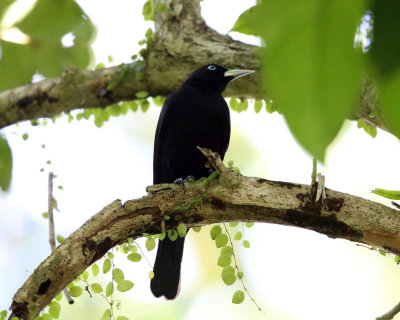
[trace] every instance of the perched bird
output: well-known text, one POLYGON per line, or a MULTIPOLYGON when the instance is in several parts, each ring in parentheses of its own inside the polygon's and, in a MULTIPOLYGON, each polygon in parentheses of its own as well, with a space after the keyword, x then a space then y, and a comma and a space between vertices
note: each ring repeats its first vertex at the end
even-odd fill
MULTIPOLYGON (((176 92, 172 93, 165 101, 159 117, 155 135, 153 163, 153 184, 172 183, 177 179, 192 176, 196 179, 208 176, 210 170, 206 164, 207 160, 196 146, 204 147, 218 153, 222 160, 229 145, 230 133, 230 118, 228 106, 221 94, 230 81, 253 72, 252 70, 228 70, 218 64, 211 64, 202 67, 193 72, 176 92)), ((185 238, 178 237, 174 242, 167 237, 159 241, 154 268, 154 277, 151 281, 151 290, 155 297, 163 296, 170 300, 177 296, 180 279, 180 272, 185 238)))

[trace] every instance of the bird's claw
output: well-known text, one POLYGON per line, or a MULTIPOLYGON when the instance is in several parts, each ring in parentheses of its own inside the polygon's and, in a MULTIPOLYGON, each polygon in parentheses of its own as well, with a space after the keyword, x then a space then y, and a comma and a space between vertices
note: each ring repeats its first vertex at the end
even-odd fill
POLYGON ((190 175, 188 176, 187 177, 183 179, 181 178, 177 178, 174 182, 174 184, 177 184, 181 186, 181 188, 184 192, 185 195, 186 191, 186 187, 185 183, 189 181, 190 180, 194 179, 194 176, 190 175))
POLYGON ((317 186, 317 191, 315 199, 315 202, 318 202, 320 199, 322 203, 323 203, 326 197, 325 190, 325 176, 324 176, 320 173, 318 173, 317 176, 318 183, 317 186))

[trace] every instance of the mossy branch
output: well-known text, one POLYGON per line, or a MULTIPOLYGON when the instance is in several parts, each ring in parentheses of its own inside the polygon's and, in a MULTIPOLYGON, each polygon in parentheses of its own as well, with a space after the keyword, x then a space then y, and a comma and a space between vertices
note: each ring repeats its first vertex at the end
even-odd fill
POLYGON ((241 221, 248 222, 263 222, 300 227, 316 231, 332 238, 341 238, 382 248, 396 254, 400 254, 400 216, 398 210, 358 197, 327 189, 326 198, 322 204, 311 200, 311 189, 309 185, 297 184, 244 176, 225 167, 217 155, 206 149, 201 149, 210 162, 220 173, 218 178, 210 181, 206 186, 200 181, 187 184, 185 194, 178 185, 170 184, 153 185, 147 188, 147 195, 141 198, 123 203, 119 200, 114 201, 92 217, 81 227, 73 233, 47 258, 39 265, 13 297, 11 316, 17 316, 22 319, 32 319, 37 311, 36 305, 41 310, 64 288, 94 262, 98 260, 113 247, 124 242, 129 238, 135 239, 141 237, 143 233, 154 234, 160 233, 163 220, 167 228, 176 228, 179 223, 184 223, 189 227, 225 222, 241 221), (166 215, 170 216, 169 221, 162 218, 166 215), (202 199, 202 201, 193 201, 193 199, 202 199))

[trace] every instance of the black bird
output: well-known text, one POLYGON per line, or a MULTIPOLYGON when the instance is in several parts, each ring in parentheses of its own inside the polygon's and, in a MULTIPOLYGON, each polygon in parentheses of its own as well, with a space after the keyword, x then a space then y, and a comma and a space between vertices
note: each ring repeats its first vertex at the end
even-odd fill
MULTIPOLYGON (((206 165, 207 160, 196 146, 204 147, 219 153, 222 160, 229 145, 230 133, 230 118, 228 106, 221 94, 230 81, 253 72, 252 70, 228 70, 216 64, 211 64, 202 67, 193 72, 176 92, 167 97, 160 114, 155 135, 153 163, 153 184, 172 183, 177 179, 192 176, 196 179, 208 176, 210 170, 206 165)), ((178 237, 175 241, 171 241, 167 236, 159 243, 154 268, 154 277, 151 281, 151 290, 155 297, 163 296, 170 300, 177 296, 180 279, 180 271, 185 238, 178 237)))

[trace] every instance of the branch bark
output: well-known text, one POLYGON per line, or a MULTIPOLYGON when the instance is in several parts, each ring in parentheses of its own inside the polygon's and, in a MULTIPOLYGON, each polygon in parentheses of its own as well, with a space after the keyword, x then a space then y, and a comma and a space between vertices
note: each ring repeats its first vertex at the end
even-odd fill
POLYGON ((380 204, 354 196, 327 189, 326 198, 323 203, 312 201, 310 186, 243 176, 236 172, 228 170, 212 151, 203 150, 212 164, 220 173, 220 177, 205 184, 199 181, 188 185, 184 194, 179 186, 171 184, 154 185, 147 188, 147 195, 139 199, 127 201, 123 205, 120 200, 116 200, 90 219, 69 237, 46 259, 39 265, 13 297, 11 317, 16 316, 22 319, 31 319, 41 310, 64 288, 94 262, 102 257, 111 248, 126 241, 130 237, 134 239, 142 236, 143 233, 156 234, 161 232, 163 221, 167 229, 174 228, 180 223, 184 223, 189 227, 230 221, 263 222, 294 226, 313 230, 333 238, 340 238, 384 248, 390 252, 400 255, 400 216, 398 211, 380 204), (170 216, 169 220, 162 219, 166 215, 170 216))
MULTIPOLYGON (((52 116, 75 109, 88 108, 103 108, 116 102, 133 99, 138 91, 147 91, 151 96, 166 95, 176 90, 189 73, 198 67, 210 63, 218 63, 230 68, 244 68, 259 71, 258 47, 237 41, 226 35, 222 35, 207 26, 200 14, 200 5, 198 0, 165 0, 169 9, 162 14, 155 12, 155 35, 144 56, 145 66, 142 62, 128 63, 122 72, 120 67, 115 67, 98 70, 87 70, 67 69, 60 77, 22 86, 0 93, 0 128, 22 121, 52 116), (118 77, 118 83, 112 90, 107 90, 107 85, 118 77)), ((360 90, 360 97, 354 119, 363 118, 367 123, 386 129, 382 121, 374 82, 369 79, 364 82, 360 90), (375 116, 370 118, 372 111, 375 116)), ((260 81, 255 74, 243 80, 239 79, 231 84, 224 93, 228 97, 267 98, 267 92, 262 92, 260 81)), ((161 1, 157 0, 155 6, 161 1)))

